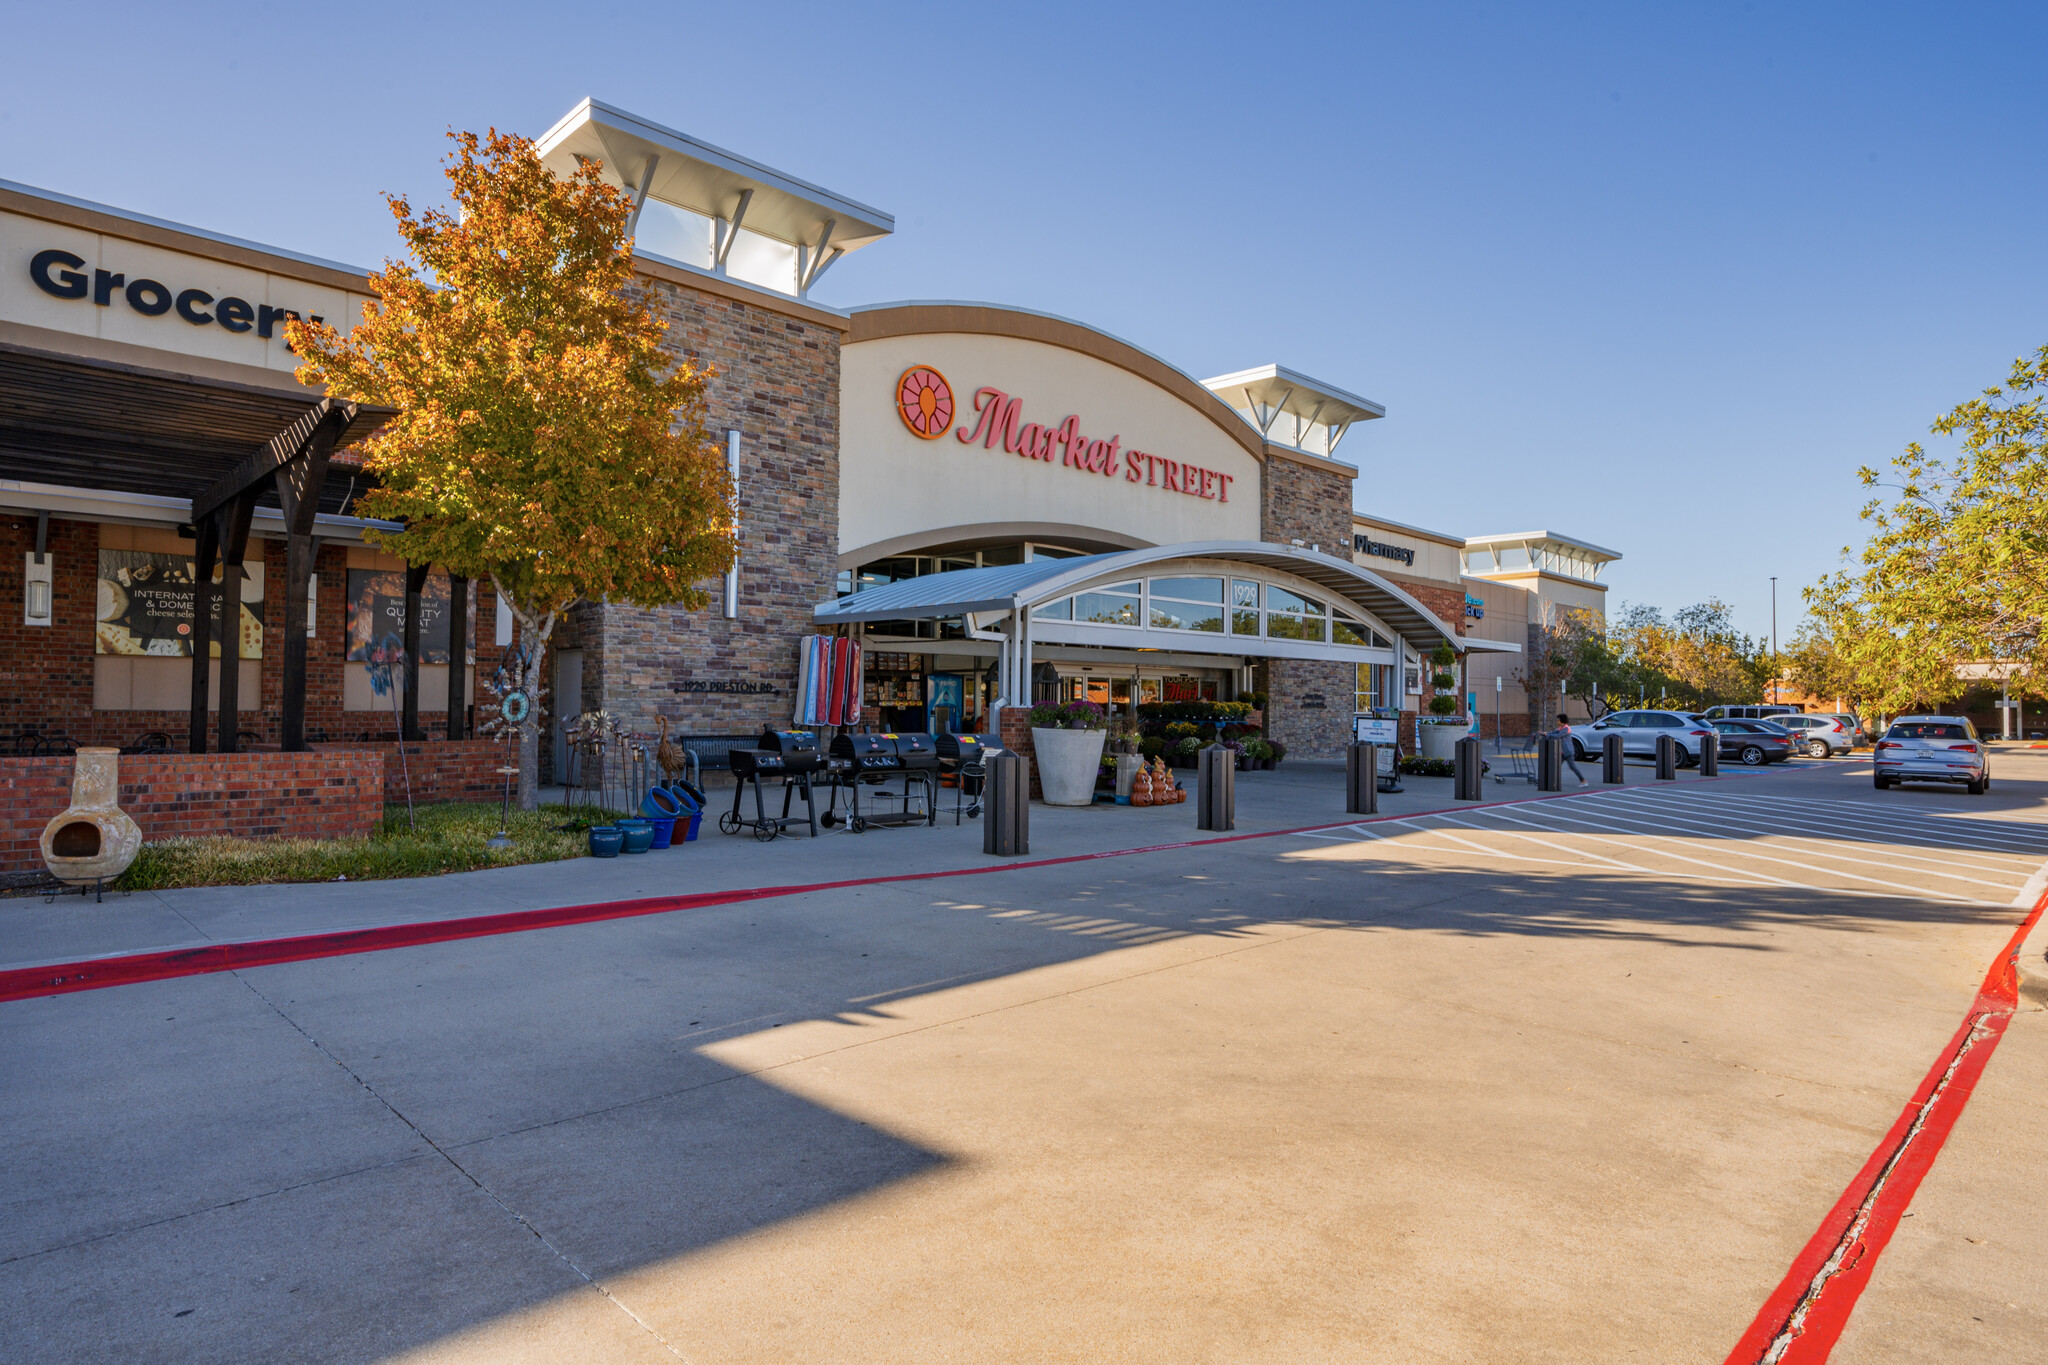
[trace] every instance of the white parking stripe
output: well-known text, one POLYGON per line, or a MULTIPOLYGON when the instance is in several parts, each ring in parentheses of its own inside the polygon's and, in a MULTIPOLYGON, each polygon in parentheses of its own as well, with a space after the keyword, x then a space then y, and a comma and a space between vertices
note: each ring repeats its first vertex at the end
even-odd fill
MULTIPOLYGON (((1696 798, 1724 808, 1716 817, 1733 822, 1743 820, 1765 822, 1758 827, 1775 834, 1778 826, 1814 830, 1824 834, 1841 832, 1842 822, 1829 823, 1817 817, 1802 818, 1798 813, 1752 805, 1742 799, 1716 796, 1696 798)), ((1988 858, 2011 859, 2011 863, 1996 865, 1939 858, 1922 853, 1905 853, 1895 844, 1885 843, 1886 857, 1981 872, 2014 872, 2037 861, 2030 857, 2020 858, 2013 855, 1986 853, 1977 856, 1988 858)), ((1784 834, 1780 837, 1800 839, 1809 842, 1831 842, 1805 835, 1784 834)), ((1974 850, 1944 850, 1970 856, 1974 850)), ((1856 839, 1875 841, 1872 836, 1856 835, 1856 839)))
POLYGON ((1750 793, 1752 799, 1777 803, 1795 804, 1844 811, 1845 817, 1925 825, 1951 832, 1962 830, 1992 838, 2024 842, 2029 848, 2048 848, 2048 822, 2019 819, 2008 820, 1967 813, 1952 813, 1855 800, 1824 801, 1757 793, 1750 793))
MULTIPOLYGON (((1888 812, 1889 818, 1865 813, 1841 811, 1836 807, 1850 803, 1818 802, 1758 794, 1702 793, 1697 796, 1657 793, 1652 799, 1668 802, 1707 799, 1743 800, 1773 809, 1785 808, 1826 812, 1837 822, 1896 834, 1909 829, 1919 829, 1923 838, 1938 834, 1945 840, 1970 842, 1974 848, 1958 843, 1954 851, 2018 857, 2048 853, 2048 839, 2032 840, 2026 836, 1979 829, 1975 823, 1965 823, 1957 819, 1934 819, 1901 812, 1888 812)), ((1652 796, 1649 791, 1629 795, 1652 796)))
MULTIPOLYGON (((1647 849, 1658 856, 1716 869, 1719 875, 1709 878, 1693 874, 1662 872, 1657 875, 1686 877, 1692 879, 1730 881, 1740 884, 1797 886, 1804 884, 1792 882, 1763 873, 1731 870, 1708 860, 1687 857, 1661 848, 1647 849)), ((1558 830, 1531 820, 1523 820, 1497 808, 1488 813, 1552 832, 1633 848, 1641 847, 1639 841, 1586 834, 1571 830, 1558 830)), ((1591 821, 1574 821, 1592 825, 1596 828, 1606 828, 1626 832, 1622 827, 1597 824, 1591 821)), ((1554 814, 1547 806, 1542 814, 1554 814)), ((1574 819, 1569 816, 1558 816, 1564 819, 1574 819)))
MULTIPOLYGON (((1686 832, 1685 826, 1666 823, 1626 810, 1615 810, 1612 803, 1604 803, 1601 812, 1611 818, 1651 829, 1667 829, 1675 832, 1661 837, 1686 841, 1690 844, 1712 843, 1717 851, 1725 856, 1786 865, 1888 888, 1895 894, 1971 904, 1990 904, 1977 898, 1942 892, 1847 872, 1814 868, 1806 861, 1770 857, 1742 847, 1741 841, 1713 838, 1709 835, 1686 832)), ((1883 894, 1879 893, 1860 893, 1851 888, 1834 887, 1820 888, 1809 883, 1773 878, 1782 884, 1809 889, 1825 889, 1844 894, 1883 894)), ((1574 817, 1546 809, 1539 813, 1563 819, 1574 817)), ((1770 874, 1756 872, 1751 875, 1767 878, 1770 874)))
MULTIPOLYGON (((1402 824, 1419 831, 1434 834, 1487 856, 1522 861, 1557 863, 1563 861, 1508 853, 1463 838, 1448 831, 1420 825, 1404 820, 1388 822, 1402 824)), ((1602 869, 1602 864, 1580 860, 1566 863, 1562 865, 1602 869)), ((1611 860, 1602 860, 1624 870, 1647 872, 1645 869, 1611 860)), ((1564 852, 1579 853, 1579 850, 1563 849, 1564 852)), ((1595 857, 1599 855, 1581 855, 1595 857)))
MULTIPOLYGON (((1716 825, 1722 829, 1754 831, 1756 840, 1744 839, 1744 843, 1781 840, 1794 841, 1793 846, 1773 841, 1764 844, 1800 858, 1823 858, 1863 866, 1872 864, 1871 850, 1881 846, 1866 842, 1855 845, 1805 835, 1791 834, 1767 825, 1743 825, 1736 818, 1723 814, 1714 814, 1716 825), (1860 852, 1836 851, 1860 847, 1860 852), (1807 844, 1819 846, 1812 848, 1797 846, 1807 844)), ((1927 859, 1913 859, 1929 866, 1899 866, 1900 860, 1914 858, 1891 846, 1883 846, 1886 865, 1944 880, 1965 882, 2007 892, 2019 884, 2018 880, 1971 876, 1962 872, 1937 870, 1944 867, 1965 868, 1973 872, 2018 871, 1927 859)))

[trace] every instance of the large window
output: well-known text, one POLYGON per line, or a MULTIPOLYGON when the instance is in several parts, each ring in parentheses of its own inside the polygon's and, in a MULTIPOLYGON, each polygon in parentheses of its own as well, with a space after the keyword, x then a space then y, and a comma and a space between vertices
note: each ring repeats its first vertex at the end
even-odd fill
POLYGON ((1257 636, 1262 634, 1260 615, 1260 585, 1255 581, 1232 580, 1232 595, 1231 632, 1238 635, 1257 636))
POLYGON ((1398 675, 1395 665, 1359 663, 1355 665, 1355 710, 1362 711, 1377 708, 1389 708, 1399 706, 1396 691, 1398 675))
POLYGON ((1332 643, 1357 647, 1390 648, 1390 641, 1363 623, 1333 613, 1331 621, 1332 643))
POLYGON ((1266 618, 1268 638, 1322 642, 1327 638, 1324 605, 1316 600, 1303 597, 1281 588, 1268 585, 1266 591, 1266 618))
POLYGON ((1223 629, 1223 579, 1202 577, 1153 578, 1150 582, 1150 623, 1153 628, 1221 633, 1223 629))
POLYGON ((1132 626, 1139 626, 1143 619, 1140 600, 1141 584, 1136 582, 1111 585, 1092 592, 1077 594, 1074 598, 1074 620, 1093 623, 1132 626))

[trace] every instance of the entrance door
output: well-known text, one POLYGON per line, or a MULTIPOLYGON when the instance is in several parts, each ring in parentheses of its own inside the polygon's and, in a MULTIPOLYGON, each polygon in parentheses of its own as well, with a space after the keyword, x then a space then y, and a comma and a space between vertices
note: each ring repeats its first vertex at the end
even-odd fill
POLYGON ((570 770, 570 754, 564 723, 581 714, 583 710, 581 694, 583 651, 579 649, 557 650, 554 659, 553 682, 553 710, 546 720, 552 735, 553 772, 555 785, 566 785, 570 770))

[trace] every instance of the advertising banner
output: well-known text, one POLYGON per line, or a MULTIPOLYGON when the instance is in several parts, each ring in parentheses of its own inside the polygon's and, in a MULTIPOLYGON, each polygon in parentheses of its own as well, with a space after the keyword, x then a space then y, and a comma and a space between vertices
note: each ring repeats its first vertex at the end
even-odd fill
MULTIPOLYGON (((348 661, 367 662, 372 647, 381 644, 393 651, 403 643, 405 626, 405 573, 403 569, 385 570, 350 569, 347 574, 348 632, 348 661)), ((420 663, 445 665, 450 662, 450 630, 451 578, 445 573, 430 573, 421 594, 420 663)), ((469 582, 468 636, 465 653, 467 663, 474 664, 476 609, 476 583, 469 582)))
MULTIPOLYGON (((140 657, 191 657, 196 576, 192 559, 180 555, 149 551, 102 549, 98 552, 97 612, 95 654, 140 657)), ((258 600, 241 602, 237 630, 239 659, 261 659, 263 642, 262 565, 248 565, 244 591, 258 600)), ((221 641, 213 640, 209 657, 221 658, 221 641)), ((217 567, 212 580, 219 585, 224 575, 217 567)))

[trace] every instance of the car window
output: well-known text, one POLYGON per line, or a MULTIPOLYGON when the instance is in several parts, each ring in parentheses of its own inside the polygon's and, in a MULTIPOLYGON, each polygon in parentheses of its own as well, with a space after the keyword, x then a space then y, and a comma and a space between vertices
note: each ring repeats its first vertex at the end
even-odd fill
POLYGON ((1954 722, 1913 722, 1893 724, 1886 737, 1890 739, 1941 740, 1962 740, 1970 737, 1963 724, 1954 722))
POLYGON ((1684 728, 1688 723, 1679 716, 1667 713, 1652 713, 1645 719, 1645 725, 1650 728, 1684 728))
POLYGON ((1603 723, 1612 728, 1627 728, 1632 725, 1634 713, 1628 712, 1615 712, 1603 718, 1603 723))

